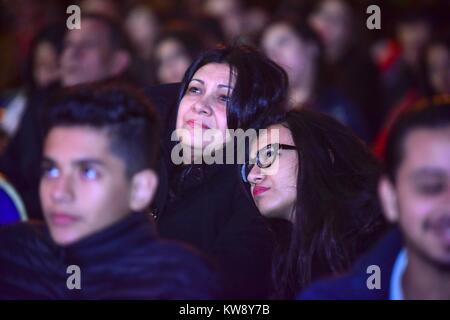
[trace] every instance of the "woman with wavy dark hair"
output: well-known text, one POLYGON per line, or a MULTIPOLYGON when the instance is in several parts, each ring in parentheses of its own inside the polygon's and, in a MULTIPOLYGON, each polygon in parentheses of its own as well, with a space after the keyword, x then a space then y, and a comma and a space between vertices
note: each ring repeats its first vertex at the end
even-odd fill
POLYGON ((212 147, 217 154, 221 151, 228 152, 230 148, 225 137, 229 129, 259 129, 265 118, 282 111, 287 89, 287 76, 281 68, 255 49, 242 45, 217 48, 206 52, 196 59, 186 72, 181 86, 176 116, 171 119, 170 131, 176 130, 177 144, 167 140, 166 146, 172 147, 167 150, 166 157, 172 161, 165 161, 167 178, 162 170, 159 181, 169 181, 166 192, 161 191, 157 200, 158 216, 156 220, 160 234, 164 237, 183 241, 193 245, 210 256, 217 262, 225 283, 225 298, 267 298, 271 290, 270 271, 273 241, 269 227, 260 215, 247 193, 240 180, 240 167, 234 160, 232 164, 224 163, 209 164, 202 158, 207 149, 212 147), (183 146, 183 161, 176 162, 173 155, 178 154, 173 147, 183 146), (213 131, 225 139, 211 139, 207 134, 213 131), (195 150, 190 157, 185 155, 191 150, 195 150), (202 138, 197 140, 196 133, 202 138))
POLYGON ((274 120, 252 145, 251 154, 254 164, 248 164, 243 171, 244 179, 250 183, 251 194, 261 214, 272 221, 277 235, 277 245, 273 261, 273 282, 275 289, 274 298, 291 299, 310 282, 325 275, 340 273, 350 266, 353 260, 370 245, 382 227, 381 213, 377 197, 377 182, 380 168, 376 159, 365 145, 348 129, 327 115, 305 110, 288 112, 285 118, 274 120))

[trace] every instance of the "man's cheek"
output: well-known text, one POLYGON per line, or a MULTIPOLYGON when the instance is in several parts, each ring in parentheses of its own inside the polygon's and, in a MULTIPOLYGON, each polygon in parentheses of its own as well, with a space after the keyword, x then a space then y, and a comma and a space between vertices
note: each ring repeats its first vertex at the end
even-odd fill
POLYGON ((431 198, 421 197, 417 196, 409 202, 408 205, 409 212, 411 212, 412 219, 423 221, 428 217, 431 216, 436 209, 437 208, 435 199, 431 198))

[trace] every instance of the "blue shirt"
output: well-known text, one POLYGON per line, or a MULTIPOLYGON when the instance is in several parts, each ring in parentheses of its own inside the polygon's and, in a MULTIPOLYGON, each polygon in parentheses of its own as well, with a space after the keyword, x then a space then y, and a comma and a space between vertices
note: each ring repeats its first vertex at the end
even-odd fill
POLYGON ((392 272, 390 280, 390 285, 389 300, 404 300, 404 297, 402 285, 402 278, 407 266, 408 262, 406 251, 404 247, 399 253, 395 261, 392 272))

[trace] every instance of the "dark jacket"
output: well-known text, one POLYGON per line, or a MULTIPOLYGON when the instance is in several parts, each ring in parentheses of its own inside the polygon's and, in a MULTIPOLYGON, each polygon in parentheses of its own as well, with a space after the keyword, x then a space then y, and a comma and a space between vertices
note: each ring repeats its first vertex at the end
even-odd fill
POLYGON ((184 167, 174 167, 169 163, 165 166, 171 170, 168 175, 171 182, 170 186, 166 192, 159 192, 159 214, 157 220, 158 230, 163 237, 180 240, 193 245, 215 259, 223 275, 226 287, 225 297, 236 299, 259 299, 268 297, 271 290, 271 263, 274 240, 267 224, 246 192, 240 179, 238 166, 221 164, 209 165, 192 165, 184 167))
POLYGON ((66 247, 57 246, 52 240, 46 227, 42 224, 24 223, 0 229, 0 299, 205 299, 217 297, 218 289, 217 280, 206 261, 191 249, 172 242, 163 241, 156 238, 153 224, 148 216, 141 213, 134 213, 104 230, 66 247), (81 276, 81 289, 68 290, 66 283, 71 273, 67 274, 67 268, 71 265, 80 266, 81 276))
POLYGON ((336 63, 327 65, 324 71, 326 75, 325 83, 339 90, 352 104, 356 106, 366 119, 366 124, 368 128, 369 141, 371 142, 381 123, 384 113, 383 101, 381 92, 379 73, 368 52, 358 44, 348 49, 336 63))
POLYGON ((344 125, 350 128, 362 139, 367 142, 368 140, 367 122, 363 112, 357 106, 353 104, 338 90, 332 87, 326 87, 320 91, 312 107, 313 110, 325 113, 331 116, 344 125))
POLYGON ((399 231, 396 229, 390 232, 378 242, 376 246, 368 253, 357 261, 350 272, 342 276, 319 281, 314 283, 299 295, 297 299, 309 300, 313 299, 328 300, 385 300, 389 299, 390 285, 391 276, 394 264, 399 253, 402 247, 402 239, 399 231), (379 266, 381 271, 381 289, 368 289, 367 282, 372 273, 367 273, 367 268, 372 265, 379 266))

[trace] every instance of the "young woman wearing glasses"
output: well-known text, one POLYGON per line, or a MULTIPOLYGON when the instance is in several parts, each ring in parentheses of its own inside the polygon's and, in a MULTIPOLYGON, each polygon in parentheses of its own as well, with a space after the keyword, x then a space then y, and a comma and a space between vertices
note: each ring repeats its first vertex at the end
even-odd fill
POLYGON ((379 166, 377 161, 366 146, 348 129, 329 116, 305 110, 288 112, 284 119, 275 119, 267 126, 267 130, 252 143, 250 163, 244 166, 242 170, 244 181, 249 182, 251 194, 261 214, 272 222, 277 236, 277 246, 273 261, 273 284, 276 290, 274 298, 290 299, 311 281, 324 276, 341 272, 348 268, 354 259, 367 248, 378 235, 382 228, 380 209, 376 195, 379 166))

